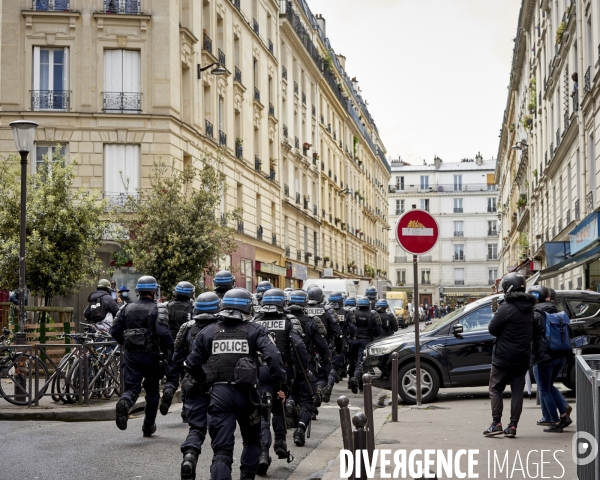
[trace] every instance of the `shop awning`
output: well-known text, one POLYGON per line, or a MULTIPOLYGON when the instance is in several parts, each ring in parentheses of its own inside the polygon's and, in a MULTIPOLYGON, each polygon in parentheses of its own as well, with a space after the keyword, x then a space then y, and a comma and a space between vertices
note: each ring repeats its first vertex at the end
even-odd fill
POLYGON ((589 250, 575 255, 570 258, 545 269, 540 272, 539 280, 545 280, 566 272, 578 267, 579 266, 588 263, 600 258, 600 245, 599 245, 589 250))

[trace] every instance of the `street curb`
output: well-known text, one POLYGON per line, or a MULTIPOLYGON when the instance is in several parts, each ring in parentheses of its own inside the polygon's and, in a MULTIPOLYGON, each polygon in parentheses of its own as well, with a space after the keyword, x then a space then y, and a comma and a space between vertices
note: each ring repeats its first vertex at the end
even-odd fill
MULTIPOLYGON (((111 401, 101 405, 81 406, 76 405, 69 407, 47 408, 49 407, 24 407, 21 409, 0 409, 0 421, 50 421, 73 422, 111 421, 115 419, 115 411, 116 401, 111 401)), ((146 404, 145 399, 139 399, 132 409, 144 408, 146 404)), ((177 391, 173 398, 173 404, 181 402, 180 391, 177 391)))

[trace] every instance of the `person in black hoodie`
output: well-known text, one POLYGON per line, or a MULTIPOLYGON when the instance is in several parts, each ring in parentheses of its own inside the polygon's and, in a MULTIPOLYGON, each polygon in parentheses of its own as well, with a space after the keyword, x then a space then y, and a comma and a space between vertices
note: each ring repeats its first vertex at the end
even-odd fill
POLYGON ((558 313, 558 309, 551 300, 551 294, 548 288, 537 284, 527 291, 535 296, 539 302, 534 308, 535 316, 534 333, 532 345, 532 362, 543 412, 545 418, 548 422, 548 427, 543 430, 549 433, 555 432, 560 433, 564 428, 572 423, 567 411, 567 405, 559 390, 553 385, 563 368, 570 351, 553 351, 548 348, 546 337, 546 322, 545 313, 558 313))
POLYGON ((494 343, 489 385, 493 422, 483 433, 486 437, 501 434, 512 438, 516 436, 517 425, 522 411, 525 376, 530 365, 531 355, 531 345, 534 327, 534 306, 537 300, 534 296, 526 293, 526 282, 524 276, 519 273, 512 272, 504 276, 501 283, 505 296, 505 301, 499 307, 488 327, 490 334, 496 337, 494 343), (511 413, 509 425, 503 431, 501 421, 503 409, 503 392, 509 383, 511 387, 511 413))

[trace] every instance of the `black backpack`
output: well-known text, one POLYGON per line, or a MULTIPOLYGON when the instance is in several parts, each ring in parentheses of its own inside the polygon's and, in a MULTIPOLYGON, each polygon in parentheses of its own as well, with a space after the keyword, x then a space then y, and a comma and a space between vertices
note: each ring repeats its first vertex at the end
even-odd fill
POLYGON ((94 298, 90 297, 88 305, 84 313, 84 317, 88 322, 93 324, 98 323, 103 321, 107 314, 107 310, 103 299, 106 294, 94 298))

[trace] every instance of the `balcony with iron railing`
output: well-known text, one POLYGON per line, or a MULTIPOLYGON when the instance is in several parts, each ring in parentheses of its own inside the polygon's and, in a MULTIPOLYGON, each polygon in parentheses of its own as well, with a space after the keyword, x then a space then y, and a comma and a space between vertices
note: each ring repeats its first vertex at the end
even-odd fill
POLYGON ((295 137, 294 142, 294 146, 297 150, 298 149, 300 148, 300 144, 299 139, 298 137, 295 137))
POLYGON ((242 160, 243 158, 243 148, 242 144, 238 143, 236 143, 235 150, 235 154, 238 159, 242 160))
POLYGON ((252 24, 253 30, 256 34, 259 34, 259 25, 256 19, 253 18, 252 20, 252 24))
POLYGON ((431 285, 431 281, 430 280, 421 278, 420 284, 423 285, 431 285))
POLYGON ((454 254, 453 257, 453 261, 456 262, 463 262, 465 261, 465 257, 464 255, 460 255, 454 254))
POLYGON ((226 68, 226 57, 223 51, 219 48, 218 51, 218 60, 221 67, 226 68))
POLYGON ((263 240, 263 231, 264 231, 262 226, 260 224, 257 228, 257 239, 259 240, 263 240))
POLYGON ((133 203, 137 202, 140 198, 140 194, 137 192, 133 193, 123 192, 103 192, 103 198, 107 200, 107 210, 113 207, 116 207, 123 211, 133 210, 133 203))
POLYGON ((454 231, 454 237, 462 237, 464 236, 464 232, 462 231, 454 231))
POLYGON ((314 205, 313 203, 313 214, 314 216, 318 216, 318 209, 317 205, 314 205))
POLYGON ((227 142, 227 136, 223 131, 219 130, 219 145, 222 146, 226 146, 227 142))
POLYGON ((259 157, 255 155, 255 170, 258 171, 262 171, 262 162, 259 157))
POLYGON ((140 0, 104 0, 104 12, 112 14, 120 14, 137 15, 142 13, 141 10, 140 0))
POLYGON ((487 256, 487 260, 490 261, 495 260, 493 261, 498 260, 498 255, 497 253, 495 254, 488 254, 487 256))
POLYGON ((301 250, 297 250, 297 254, 296 257, 297 261, 301 261, 302 259, 302 252, 301 250))
POLYGON ((202 49, 212 54, 212 41, 210 37, 205 33, 203 35, 203 40, 202 49))
POLYGON ((274 105, 271 103, 269 103, 269 114, 271 117, 275 117, 274 105))
POLYGON ((103 92, 103 111, 112 113, 119 112, 141 112, 141 93, 125 92, 103 92))
POLYGON ((291 256, 291 249, 288 245, 288 247, 285 247, 285 250, 284 255, 286 258, 290 258, 291 256))
POLYGON ((238 233, 244 233, 244 224, 243 220, 238 220, 237 225, 237 229, 238 233))
POLYGON ((316 109, 315 105, 312 105, 312 116, 316 118, 316 109))
POLYGON ((258 88, 256 87, 254 87, 254 101, 256 101, 260 103, 260 92, 258 88))
POLYGON ((455 280, 454 283, 455 286, 464 286, 464 280, 455 280))
POLYGON ((574 219, 576 220, 580 220, 580 201, 579 199, 575 201, 574 212, 574 219))
POLYGON ((463 213, 463 208, 461 207, 454 207, 453 209, 454 213, 463 213))
POLYGON ((591 71, 592 67, 590 65, 586 71, 585 75, 584 76, 584 95, 591 91, 591 71))
POLYGON ((287 125, 284 124, 283 127, 283 134, 284 138, 288 139, 288 129, 287 125))
POLYGON ((285 66, 282 66, 282 79, 283 79, 287 81, 288 78, 287 69, 285 66))
POLYGON ((48 110, 60 110, 64 111, 70 109, 70 91, 54 90, 36 90, 31 92, 31 106, 33 111, 48 110))
POLYGON ((277 245, 277 238, 276 234, 272 234, 271 244, 275 246, 277 245))
POLYGON ((269 180, 274 182, 276 179, 276 171, 273 169, 275 168, 270 168, 269 173, 266 177, 269 180))
POLYGON ((239 83, 242 84, 242 75, 241 70, 237 67, 235 67, 234 72, 234 81, 239 83))
POLYGON ((205 121, 205 136, 211 138, 213 138, 213 125, 210 121, 206 120, 205 121))
POLYGON ((491 207, 487 207, 487 213, 497 213, 497 207, 495 206, 491 207))
POLYGON ((497 237, 498 235, 498 231, 496 230, 488 230, 488 236, 493 237, 497 237))
POLYGON ((299 91, 299 86, 297 82, 295 80, 293 86, 293 91, 295 95, 298 95, 299 91))
POLYGON ((427 263, 431 263, 432 261, 432 256, 430 255, 420 255, 419 258, 419 262, 427 263))
POLYGON ((41 11, 70 11, 70 0, 33 0, 32 5, 32 10, 41 11))
POLYGON ((268 43, 268 49, 271 54, 274 54, 274 46, 272 41, 270 40, 272 39, 267 39, 268 43))
POLYGON ((235 8, 239 11, 241 11, 241 4, 240 6, 241 0, 231 0, 231 2, 235 8))
POLYGON ((298 192, 296 192, 296 204, 300 205, 302 202, 301 194, 298 192))
POLYGON ((301 97, 302 98, 302 102, 305 106, 307 101, 306 99, 306 95, 303 91, 301 97))
POLYGON ((407 263, 407 256, 395 256, 394 259, 394 263, 407 263))
POLYGON ((309 210, 310 208, 309 204, 309 200, 306 198, 304 198, 303 202, 303 206, 305 210, 309 210))

